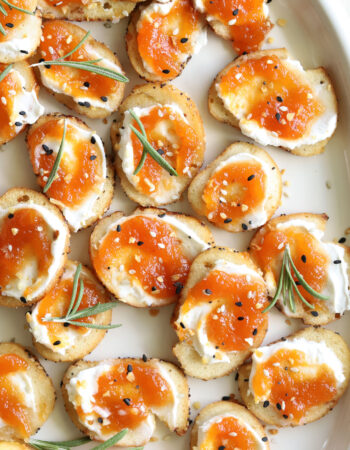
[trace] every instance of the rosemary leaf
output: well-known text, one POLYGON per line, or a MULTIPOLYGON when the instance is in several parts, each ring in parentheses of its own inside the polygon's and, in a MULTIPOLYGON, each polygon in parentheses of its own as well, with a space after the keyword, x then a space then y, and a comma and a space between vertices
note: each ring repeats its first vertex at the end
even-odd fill
POLYGON ((285 255, 283 255, 282 268, 280 274, 279 280, 276 291, 275 295, 272 300, 270 304, 261 312, 265 313, 268 312, 276 303, 281 294, 282 290, 282 288, 284 285, 284 269, 285 259, 285 255))
POLYGON ((69 306, 67 311, 66 316, 69 316, 73 308, 75 299, 76 297, 79 279, 80 273, 82 268, 82 264, 80 262, 76 270, 73 281, 73 285, 72 294, 69 306))
POLYGON ((7 5, 10 9, 14 9, 18 11, 22 12, 29 15, 34 15, 35 13, 31 11, 24 9, 21 8, 12 4, 6 0, 0 0, 3 3, 7 5))
POLYGON ((89 437, 84 437, 73 440, 63 441, 58 441, 52 442, 43 440, 31 439, 29 444, 33 446, 37 444, 38 448, 50 448, 49 446, 56 449, 60 447, 65 447, 72 448, 80 446, 91 441, 89 437), (48 447, 43 447, 46 445, 48 447))
POLYGON ((95 324, 91 323, 81 322, 70 320, 65 320, 63 321, 55 321, 57 322, 61 322, 68 323, 75 326, 88 328, 95 329, 107 330, 121 327, 121 324, 117 324, 105 325, 95 324))
POLYGON ((143 147, 143 151, 139 162, 135 170, 134 171, 133 175, 137 175, 139 173, 143 166, 148 153, 146 149, 144 148, 143 147))
POLYGON ((69 315, 69 319, 74 320, 99 314, 114 308, 119 305, 118 304, 117 302, 109 302, 107 303, 100 303, 96 305, 83 309, 74 313, 72 312, 70 316, 69 315))
POLYGON ((128 430, 129 429, 125 429, 118 433, 114 436, 103 443, 96 446, 93 450, 105 450, 114 445, 118 442, 127 434, 128 430))
POLYGON ((1 3, 0 4, 0 13, 1 13, 6 17, 8 14, 4 7, 3 7, 1 3))
POLYGON ((69 316, 71 317, 75 316, 74 315, 77 311, 81 303, 84 291, 84 283, 82 279, 80 279, 80 284, 79 289, 78 296, 76 300, 73 308, 69 316))
POLYGON ((0 33, 5 36, 6 34, 6 32, 2 24, 0 24, 0 33))
POLYGON ((13 68, 13 64, 8 65, 1 73, 0 76, 0 83, 3 80, 12 69, 13 68))
POLYGON ((52 169, 47 181, 46 185, 44 186, 43 191, 45 193, 48 191, 52 184, 57 173, 61 160, 62 157, 65 140, 66 132, 66 120, 64 120, 64 125, 62 138, 58 152, 52 169))
POLYGON ((61 60, 66 58, 70 56, 80 48, 88 38, 90 36, 91 32, 92 31, 88 31, 82 39, 73 49, 63 56, 58 58, 58 60, 61 60))

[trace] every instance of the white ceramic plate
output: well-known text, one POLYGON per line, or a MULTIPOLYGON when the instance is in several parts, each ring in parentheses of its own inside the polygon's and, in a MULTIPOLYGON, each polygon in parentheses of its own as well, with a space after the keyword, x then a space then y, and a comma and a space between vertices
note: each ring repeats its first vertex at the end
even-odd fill
MULTIPOLYGON (((271 34, 275 41, 266 47, 286 46, 294 57, 301 60, 306 68, 312 68, 322 65, 328 70, 335 84, 340 109, 338 130, 322 156, 304 158, 293 156, 281 150, 269 149, 281 169, 285 169, 284 179, 289 181, 279 213, 309 212, 326 212, 330 217, 327 229, 327 239, 339 238, 350 225, 348 161, 350 157, 349 143, 350 139, 350 47, 345 47, 349 40, 346 16, 335 0, 273 0, 270 9, 273 21, 282 18, 288 20, 285 27, 275 27, 271 34)), ((140 356, 144 353, 150 356, 173 360, 171 349, 176 340, 175 334, 168 324, 173 307, 163 308, 155 318, 146 310, 138 310, 122 304, 113 311, 113 321, 122 323, 123 327, 111 331, 88 358, 93 360, 121 356, 140 356)), ((192 59, 182 74, 174 83, 181 89, 188 92, 200 108, 207 136, 206 163, 210 162, 228 145, 237 140, 246 140, 239 132, 214 120, 207 111, 207 91, 214 77, 234 56, 231 45, 210 33, 208 45, 192 59)), ((273 426, 267 428, 272 450, 321 450, 345 450, 350 448, 350 390, 334 411, 315 423, 299 428, 279 430, 277 434, 269 433, 273 426)), ((4 148, 0 155, 0 195, 13 186, 37 187, 22 135, 4 148)), ((68 365, 41 361, 56 384, 58 399, 54 412, 37 436, 42 439, 59 440, 80 436, 64 410, 59 390, 60 379, 68 365)), ((127 19, 106 29, 103 24, 81 24, 92 30, 93 35, 107 44, 116 52, 131 81, 127 88, 127 92, 139 81, 130 65, 125 50, 124 37, 127 19)), ((226 395, 237 392, 234 374, 217 380, 206 382, 190 379, 191 402, 200 402, 201 407, 226 395)), ((31 337, 25 325, 24 309, 16 311, 0 308, 0 341, 14 340, 31 348, 31 337)), ((158 440, 146 446, 151 450, 189 449, 189 433, 181 438, 169 433, 164 426, 159 425, 156 436, 158 440)), ((288 326, 283 315, 275 311, 271 315, 269 331, 265 343, 269 342, 302 327, 298 320, 288 326)), ((72 257, 88 264, 88 240, 91 228, 72 236, 72 257)), ((246 247, 252 233, 234 235, 215 229, 214 233, 218 243, 242 250, 246 247)), ((122 210, 129 213, 137 206, 128 200, 117 183, 111 211, 122 210)), ((112 116, 105 125, 101 120, 85 120, 105 141, 107 150, 110 151, 109 132, 112 116)), ((349 314, 331 325, 331 329, 339 331, 350 345, 349 314)), ((61 111, 68 114, 68 110, 48 96, 42 88, 40 98, 48 111, 61 111)), ((191 212, 186 199, 171 206, 172 211, 191 212)), ((192 419, 198 412, 192 408, 192 419)))

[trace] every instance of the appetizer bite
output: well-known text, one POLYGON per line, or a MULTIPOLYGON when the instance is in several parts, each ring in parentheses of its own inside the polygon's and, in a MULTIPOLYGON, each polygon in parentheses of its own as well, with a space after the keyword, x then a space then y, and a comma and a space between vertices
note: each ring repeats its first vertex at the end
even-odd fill
MULTIPOLYGON (((0 390, 1 394, 0 411, 0 440, 25 440, 37 432, 47 419, 51 413, 53 409, 55 401, 55 392, 51 381, 44 369, 40 364, 28 350, 17 344, 11 343, 0 343, 0 390)), ((13 447, 20 450, 22 447, 13 447)), ((11 447, 3 447, 9 450, 11 447)))
POLYGON ((88 268, 76 262, 67 261, 62 277, 53 288, 35 306, 32 311, 27 313, 26 317, 33 340, 34 345, 37 350, 44 358, 55 361, 74 361, 87 355, 99 344, 108 329, 117 327, 119 325, 110 325, 112 317, 112 308, 116 306, 117 302, 110 302, 110 296, 88 268))
POLYGON ((60 20, 46 21, 43 26, 43 33, 38 52, 40 59, 35 65, 39 72, 42 85, 60 102, 78 113, 93 118, 103 118, 108 116, 117 109, 123 97, 125 84, 128 80, 123 74, 119 61, 110 49, 90 36, 90 32, 86 32, 83 28, 68 22, 60 20))
POLYGON ((26 139, 30 158, 39 185, 51 202, 61 210, 71 230, 75 232, 82 228, 86 228, 102 216, 109 207, 113 196, 113 169, 106 155, 102 141, 98 135, 79 119, 71 116, 65 116, 57 113, 43 116, 29 129, 26 139))
POLYGON ((203 408, 196 418, 191 434, 191 450, 218 450, 230 449, 251 450, 255 449, 264 450, 269 450, 268 439, 264 429, 258 420, 244 407, 234 402, 222 401, 212 403, 203 408))
POLYGON ((171 85, 161 84, 148 84, 141 86, 135 87, 130 95, 125 99, 120 108, 121 118, 120 122, 112 124, 111 137, 116 156, 116 167, 123 188, 128 196, 134 201, 144 206, 158 206, 174 202, 179 198, 201 166, 203 162, 205 147, 205 135, 202 121, 196 106, 187 95, 171 85))
POLYGON ((0 305, 11 307, 27 306, 40 300, 55 284, 62 273, 69 249, 69 230, 58 208, 50 203, 44 195, 30 189, 22 188, 13 188, 6 192, 0 199, 0 305))
POLYGON ((321 325, 326 324, 340 317, 346 311, 350 309, 349 278, 350 249, 346 246, 329 242, 322 242, 324 232, 328 218, 325 214, 321 215, 305 213, 278 217, 273 219, 257 232, 250 243, 250 254, 253 260, 263 272, 272 301, 266 311, 276 305, 285 314, 290 317, 302 319, 306 324, 315 325, 321 325))
POLYGON ((269 0, 216 0, 215 2, 210 0, 193 0, 197 10, 206 15, 206 19, 216 34, 225 39, 233 41, 233 46, 237 53, 247 53, 258 50, 261 46, 267 34, 271 30, 272 25, 268 16, 268 6, 269 0))
POLYGON ((202 17, 195 9, 191 0, 178 0, 158 1, 154 0, 153 2, 140 6, 132 13, 128 27, 126 37, 127 50, 131 64, 139 75, 148 81, 169 81, 179 76, 187 63, 207 42, 205 23, 202 17))
POLYGON ((200 254, 193 262, 173 318, 173 325, 180 341, 172 350, 187 375, 206 380, 226 375, 238 367, 250 356, 251 352, 261 344, 265 336, 268 325, 268 317, 261 311, 268 305, 267 290, 264 281, 257 268, 246 253, 240 253, 227 248, 218 248, 214 247, 200 254))
POLYGON ((122 212, 116 212, 98 222, 90 238, 90 257, 97 276, 107 288, 111 292, 121 301, 137 307, 148 307, 161 306, 173 303, 178 299, 187 277, 192 262, 197 255, 212 245, 213 237, 210 231, 205 225, 195 218, 181 214, 153 208, 138 208, 129 216, 124 216, 122 212))
POLYGON ((332 84, 327 74, 323 68, 305 71, 299 62, 290 58, 286 49, 258 51, 238 58, 219 73, 212 85, 209 92, 209 111, 218 120, 229 124, 240 129, 243 134, 253 139, 260 144, 280 147, 297 155, 304 156, 309 156, 321 153, 332 136, 336 128, 337 122, 337 102, 332 84))
POLYGON ((0 450, 30 450, 33 448, 28 446, 28 445, 17 442, 8 442, 2 441, 4 442, 0 442, 0 450))
POLYGON ((1 2, 0 21, 0 63, 4 63, 8 64, 26 59, 34 53, 40 43, 41 31, 41 18, 38 12, 36 14, 37 0, 9 0, 11 1, 1 2))
POLYGON ((350 355, 348 347, 342 338, 338 334, 326 329, 309 327, 277 342, 255 350, 252 357, 252 363, 246 364, 240 368, 238 382, 241 395, 244 403, 253 414, 266 423, 278 426, 292 426, 303 425, 319 419, 328 413, 336 404, 345 391, 349 381, 350 363, 350 355))
POLYGON ((8 65, 0 64, 0 118, 1 122, 0 129, 0 145, 7 143, 25 129, 27 125, 35 122, 44 112, 43 106, 39 103, 38 98, 39 86, 35 78, 33 71, 27 62, 23 61, 8 65))
POLYGON ((63 379, 63 384, 62 388, 66 409, 73 422, 83 433, 87 434, 94 440, 105 441, 118 432, 128 428, 128 432, 118 445, 124 447, 145 445, 151 438, 154 433, 156 425, 155 418, 165 423, 170 430, 182 435, 187 431, 189 414, 189 390, 187 380, 181 371, 173 364, 157 359, 149 359, 144 355, 142 359, 127 358, 102 361, 98 362, 80 361, 69 367, 63 379))
POLYGON ((219 227, 231 232, 245 231, 257 228, 265 224, 272 216, 280 204, 282 191, 282 181, 280 172, 275 162, 266 151, 248 143, 238 142, 231 145, 205 169, 194 178, 188 190, 188 199, 196 213, 205 216, 210 222, 219 227))

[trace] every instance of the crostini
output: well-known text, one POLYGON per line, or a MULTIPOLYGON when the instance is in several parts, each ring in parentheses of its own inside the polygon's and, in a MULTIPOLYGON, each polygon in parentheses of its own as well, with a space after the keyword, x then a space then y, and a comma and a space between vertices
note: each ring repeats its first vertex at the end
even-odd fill
MULTIPOLYGON (((105 326, 110 324, 112 316, 111 310, 98 314, 77 319, 78 326, 70 322, 68 316, 67 321, 55 321, 50 319, 66 317, 72 297, 74 280, 78 267, 78 262, 67 261, 61 278, 51 290, 35 306, 32 311, 27 313, 26 317, 36 350, 45 358, 54 361, 74 361, 88 355, 100 342, 106 333, 106 329, 94 329, 83 326, 105 326)), ((81 301, 77 310, 78 311, 95 306, 101 303, 108 303, 111 297, 86 266, 82 266, 79 279, 83 281, 84 285, 81 301)))
POLYGON ((7 143, 25 129, 27 125, 35 122, 44 112, 44 107, 39 103, 38 98, 39 86, 35 78, 33 71, 27 62, 23 61, 9 66, 0 63, 0 76, 3 77, 0 82, 0 116, 1 120, 0 131, 0 145, 7 143))
POLYGON ((144 206, 158 206, 174 202, 179 198, 201 166, 203 162, 205 147, 205 135, 202 121, 197 108, 193 101, 187 95, 171 85, 161 84, 149 84, 135 87, 131 93, 123 102, 119 110, 122 119, 112 125, 111 137, 116 156, 116 168, 123 188, 128 196, 134 201, 144 206), (143 145, 129 126, 135 126, 137 130, 141 129, 131 114, 136 115, 143 125, 148 141, 158 153, 176 172, 177 176, 163 168, 149 153, 140 169, 136 175, 136 170, 139 166, 143 151, 143 145))
POLYGON ((93 118, 103 118, 108 116, 117 109, 123 98, 126 78, 124 76, 120 63, 111 50, 101 43, 89 36, 82 42, 87 33, 84 29, 72 23, 60 19, 44 22, 42 38, 38 50, 39 61, 35 64, 42 84, 57 100, 78 113, 93 118), (121 77, 124 81, 119 81, 110 77, 111 71, 121 77), (108 76, 100 73, 95 73, 98 68, 102 68, 108 70, 108 76), (88 70, 84 70, 84 62, 88 63, 88 70), (79 44, 81 44, 77 50, 73 51, 79 44), (58 65, 54 62, 60 58, 58 65), (53 62, 45 65, 46 61, 53 62))
POLYGON ((0 13, 0 24, 1 28, 0 39, 0 63, 7 64, 24 60, 31 56, 35 51, 40 43, 41 33, 41 15, 36 11, 38 0, 11 0, 9 5, 2 1, 2 10, 0 13), (12 4, 14 8, 10 6, 12 4))
POLYGON ((312 156, 323 152, 326 145, 335 131, 337 123, 337 102, 331 80, 323 68, 305 71, 299 62, 291 58, 286 49, 278 49, 254 52, 240 57, 230 64, 217 75, 209 91, 209 111, 218 120, 229 124, 240 129, 243 134, 253 139, 259 144, 280 147, 297 155, 304 156, 312 156))
MULTIPOLYGON (((50 415, 53 409, 55 401, 55 392, 51 381, 44 369, 40 364, 28 350, 17 344, 11 343, 0 343, 0 388, 1 392, 0 413, 0 440, 25 440, 38 431, 50 415)), ((10 446, 5 449, 9 450, 10 446)))
POLYGON ((32 448, 25 444, 17 442, 7 442, 4 441, 0 442, 0 450, 32 450, 32 448))
POLYGON ((63 379, 62 391, 66 409, 73 422, 81 431, 90 436, 92 440, 104 441, 123 429, 128 429, 128 432, 122 440, 118 442, 118 446, 124 447, 145 445, 151 438, 155 430, 155 417, 165 423, 170 430, 182 435, 187 431, 189 414, 189 390, 186 378, 178 367, 170 363, 156 359, 149 359, 144 355, 142 359, 129 358, 108 360, 98 362, 80 361, 69 367, 63 379))
POLYGON ((268 16, 269 12, 267 4, 269 0, 220 0, 216 1, 206 0, 193 0, 197 10, 205 14, 209 24, 215 33, 224 39, 233 41, 233 46, 237 53, 241 54, 259 50, 266 36, 271 29, 272 25, 268 16))
POLYGON ((131 15, 126 35, 126 41, 128 56, 133 67, 140 76, 148 81, 169 81, 179 76, 187 63, 207 42, 205 23, 201 14, 196 11, 190 0, 178 0, 156 1, 139 6, 131 15))
POLYGON ((230 449, 251 450, 255 449, 264 450, 269 450, 268 438, 264 429, 258 420, 244 407, 238 403, 227 401, 218 401, 210 404, 203 408, 195 420, 191 435, 191 450, 218 450, 230 449))
POLYGON ((300 318, 307 324, 314 325, 324 325, 340 317, 346 311, 350 309, 349 281, 350 248, 346 246, 329 242, 322 241, 328 217, 324 214, 300 213, 274 218, 256 233, 250 243, 250 254, 253 260, 263 272, 272 301, 269 308, 276 304, 281 311, 289 317, 300 318))
POLYGON ((137 307, 157 307, 173 303, 178 299, 189 272, 190 266, 195 257, 213 244, 213 237, 208 227, 196 219, 186 215, 153 208, 137 208, 130 216, 124 216, 122 212, 116 212, 98 222, 90 238, 90 257, 97 276, 107 289, 121 301, 137 307))
POLYGON ((114 179, 113 168, 105 153, 104 146, 100 137, 81 120, 71 116, 65 116, 57 113, 43 116, 29 129, 26 140, 30 158, 39 186, 43 188, 51 203, 55 204, 62 212, 71 230, 75 232, 82 228, 88 227, 103 215, 110 205, 113 195, 114 179), (66 129, 61 159, 54 180, 47 190, 45 189, 57 158, 64 130, 64 124, 66 124, 66 129))
POLYGON ((69 230, 63 217, 58 208, 50 203, 44 195, 30 189, 22 188, 13 188, 0 197, 0 305, 11 307, 27 306, 38 301, 50 290, 62 273, 69 249, 69 230))
POLYGON ((238 384, 243 401, 250 411, 258 418, 266 423, 278 426, 292 426, 303 425, 319 419, 328 413, 336 404, 345 391, 348 384, 350 371, 350 352, 345 342, 338 334, 326 329, 309 327, 277 342, 255 350, 252 357, 252 363, 243 365, 239 370, 238 384))
POLYGON ((205 169, 195 176, 188 190, 188 199, 196 213, 205 217, 213 224, 230 232, 236 232, 245 231, 257 228, 265 224, 272 216, 280 204, 282 191, 282 181, 279 169, 275 162, 267 152, 253 145, 242 142, 238 142, 231 145, 205 169))
POLYGON ((200 254, 193 262, 178 304, 175 310, 172 322, 180 342, 174 346, 173 351, 185 373, 193 377, 208 380, 226 375, 238 367, 250 356, 251 352, 261 344, 265 336, 268 325, 268 317, 261 312, 268 305, 267 290, 264 281, 259 271, 246 253, 239 253, 227 248, 215 247, 200 254))

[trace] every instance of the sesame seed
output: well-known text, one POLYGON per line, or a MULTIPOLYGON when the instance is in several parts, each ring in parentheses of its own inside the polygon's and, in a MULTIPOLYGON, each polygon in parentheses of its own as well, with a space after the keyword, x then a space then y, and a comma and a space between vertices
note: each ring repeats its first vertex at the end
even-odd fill
POLYGON ((280 403, 277 403, 276 406, 278 410, 281 410, 282 408, 280 403))
POLYGON ((6 26, 9 28, 13 28, 14 26, 14 24, 10 23, 6 23, 6 26))
POLYGON ((263 407, 266 408, 269 406, 270 402, 267 400, 266 399, 263 403, 263 407))
POLYGON ((312 316, 317 317, 319 315, 317 311, 311 311, 311 315, 314 315, 312 316))
POLYGON ((184 326, 183 322, 180 322, 180 326, 184 329, 185 329, 185 324, 184 326))
POLYGON ((264 442, 267 442, 268 440, 268 438, 266 436, 262 438, 263 443, 264 442))
POLYGON ((95 160, 97 157, 96 155, 91 155, 90 158, 91 161, 95 160))
POLYGON ((242 306, 242 302, 239 301, 235 303, 236 306, 241 307, 242 306))
POLYGON ((165 74, 169 74, 170 72, 170 70, 169 69, 165 69, 161 71, 165 74))
POLYGON ((302 262, 305 263, 306 263, 307 257, 306 259, 306 255, 302 255, 301 258, 302 262))
POLYGON ((344 237, 343 237, 339 239, 338 242, 338 243, 342 244, 346 242, 346 238, 344 237))
POLYGON ((211 290, 207 288, 207 289, 204 290, 204 293, 207 295, 211 295, 212 293, 212 291, 211 290))
POLYGON ((281 96, 277 96, 276 98, 278 102, 283 102, 283 98, 281 96))
POLYGON ((20 50, 20 53, 27 54, 28 54, 30 53, 26 50, 20 50))
POLYGON ((86 87, 89 88, 90 87, 90 83, 87 81, 86 80, 83 84, 85 88, 86 87))
POLYGON ((230 218, 226 218, 224 221, 224 223, 228 223, 232 222, 232 219, 230 218))
POLYGON ((101 425, 103 423, 103 419, 100 417, 99 416, 97 420, 101 425))
POLYGON ((181 38, 180 42, 182 43, 186 43, 188 40, 188 38, 181 38))
POLYGON ((180 293, 183 288, 183 284, 180 282, 176 282, 172 285, 174 285, 176 289, 175 292, 176 294, 180 294, 180 293))
POLYGON ((336 264, 341 264, 341 260, 334 260, 333 263, 336 264))
POLYGON ((15 216, 13 215, 15 214, 11 213, 9 215, 8 213, 8 218, 11 219, 15 216))
POLYGON ((109 99, 105 96, 102 96, 100 97, 103 102, 107 102, 108 100, 109 99))
POLYGON ((20 299, 20 300, 22 303, 26 303, 27 301, 25 297, 21 296, 20 299))
POLYGON ((236 319, 239 321, 243 321, 244 319, 244 317, 240 316, 236 319))
POLYGON ((130 406, 131 402, 132 401, 128 398, 124 398, 123 401, 127 406, 130 406))
POLYGON ((253 180, 255 177, 255 175, 254 174, 250 175, 247 179, 249 181, 253 180))
POLYGON ((129 373, 133 371, 132 365, 130 364, 128 364, 127 367, 127 373, 129 373))
POLYGON ((276 113, 275 116, 278 122, 279 121, 281 120, 281 114, 280 113, 276 113))
POLYGON ((258 330, 256 329, 258 328, 255 328, 252 333, 254 336, 257 335, 258 330))
POLYGON ((248 226, 246 224, 242 223, 242 229, 246 231, 247 229, 248 231, 248 226))
POLYGON ((144 353, 142 356, 142 358, 143 362, 147 362, 147 357, 144 353))
POLYGON ((22 126, 22 123, 17 121, 16 123, 15 121, 15 126, 20 127, 22 126))
POLYGON ((138 241, 137 244, 139 246, 141 246, 145 243, 142 241, 138 241))
POLYGON ((122 231, 121 230, 121 226, 122 225, 118 224, 116 230, 118 232, 122 231))
POLYGON ((24 111, 20 111, 19 114, 20 115, 24 116, 25 114, 26 116, 26 112, 24 111))
POLYGON ((60 340, 56 340, 53 344, 55 346, 62 344, 61 343, 61 341, 60 340))
POLYGON ((233 14, 234 16, 238 15, 239 11, 239 10, 237 7, 234 11, 233 9, 233 14))

